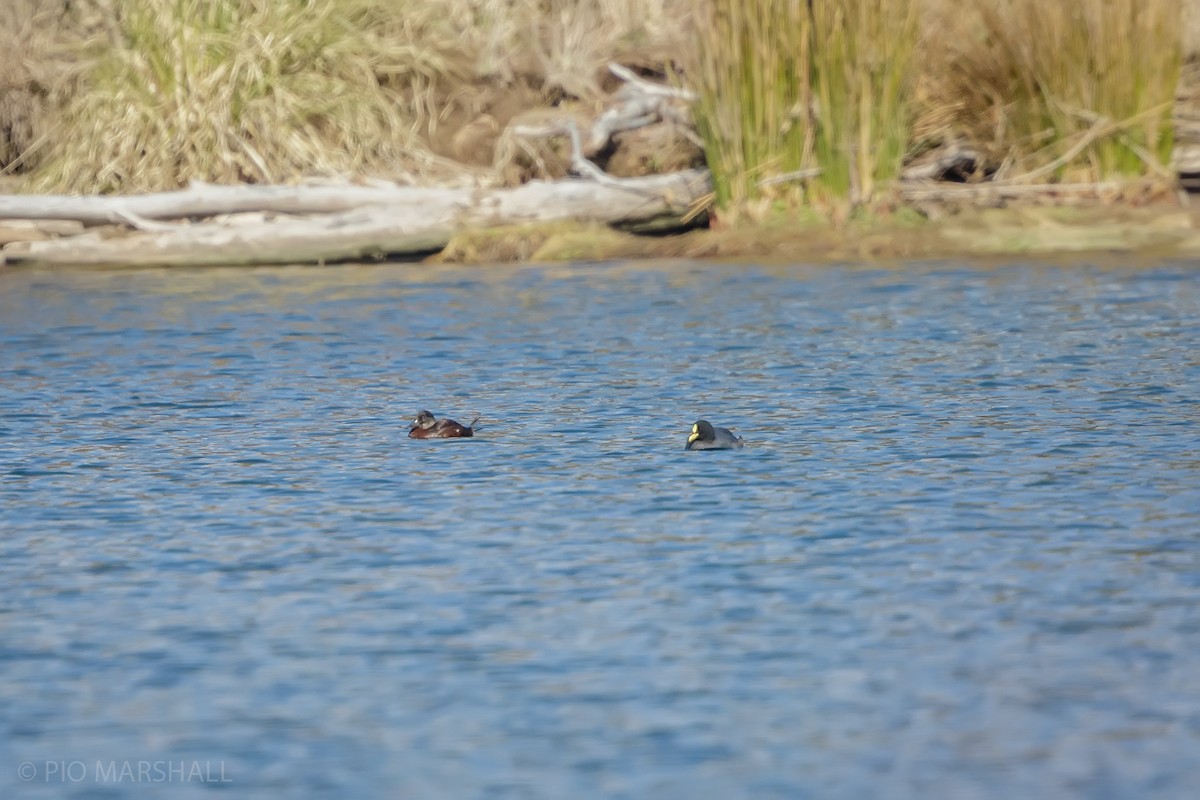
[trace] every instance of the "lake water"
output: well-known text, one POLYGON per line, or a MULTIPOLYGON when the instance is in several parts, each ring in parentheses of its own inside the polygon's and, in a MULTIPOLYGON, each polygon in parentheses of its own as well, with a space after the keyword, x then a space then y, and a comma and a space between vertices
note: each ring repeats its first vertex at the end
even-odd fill
POLYGON ((1200 780, 1200 280, 1195 264, 915 265, 897 269, 674 263, 456 269, 409 265, 322 268, 0 272, 0 798, 202 797, 457 798, 1193 798, 1200 780), (409 441, 407 423, 421 407, 462 421, 485 415, 474 441, 409 441), (746 437, 742 451, 684 452, 690 425, 702 416, 746 437))

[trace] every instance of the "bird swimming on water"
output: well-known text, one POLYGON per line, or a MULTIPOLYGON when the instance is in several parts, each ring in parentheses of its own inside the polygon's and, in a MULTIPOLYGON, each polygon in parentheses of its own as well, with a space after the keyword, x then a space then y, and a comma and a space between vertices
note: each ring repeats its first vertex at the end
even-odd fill
POLYGON ((685 449, 694 450, 732 449, 744 447, 744 442, 742 438, 733 434, 728 428, 716 427, 706 420, 699 420, 692 427, 685 449))
POLYGON ((480 414, 466 427, 451 419, 437 419, 429 410, 421 410, 409 426, 408 438, 421 439, 465 438, 474 436, 474 427, 480 418, 480 414))

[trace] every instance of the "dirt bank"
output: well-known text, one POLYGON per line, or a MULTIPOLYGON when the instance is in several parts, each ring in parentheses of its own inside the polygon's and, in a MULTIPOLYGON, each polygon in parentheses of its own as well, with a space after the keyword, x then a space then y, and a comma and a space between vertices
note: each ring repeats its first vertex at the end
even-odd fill
POLYGON ((1097 204, 1069 207, 1026 204, 1007 208, 963 209, 936 219, 926 219, 910 210, 853 220, 837 225, 814 219, 776 218, 725 229, 698 229, 681 234, 658 237, 635 236, 600 225, 561 224, 537 226, 514 226, 463 233, 429 261, 456 263, 482 263, 671 258, 827 263, 851 261, 888 262, 966 257, 1007 259, 1026 255, 1044 259, 1112 256, 1136 260, 1200 257, 1200 209, 1167 202, 1141 207, 1097 204))

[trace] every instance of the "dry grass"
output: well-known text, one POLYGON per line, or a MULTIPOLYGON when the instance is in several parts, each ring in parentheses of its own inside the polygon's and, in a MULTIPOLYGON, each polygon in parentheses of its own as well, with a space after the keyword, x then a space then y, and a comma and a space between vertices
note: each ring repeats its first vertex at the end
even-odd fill
POLYGON ((430 13, 421 16, 414 4, 345 0, 295 0, 212 2, 205 0, 124 0, 109 18, 105 37, 89 46, 95 57, 85 63, 84 88, 66 101, 56 122, 61 135, 55 137, 40 188, 74 191, 125 191, 180 186, 191 180, 282 182, 313 175, 348 176, 385 163, 394 178, 430 165, 415 148, 416 122, 434 118, 433 89, 438 81, 465 77, 465 70, 446 49, 415 44, 421 36, 437 42, 443 20, 430 13))
POLYGON ((9 0, 0 5, 0 174, 20 174, 31 167, 33 153, 43 121, 44 99, 64 69, 63 54, 56 50, 56 37, 51 33, 58 30, 58 18, 62 13, 64 0, 9 0))
POLYGON ((685 45, 681 33, 680 16, 686 12, 687 4, 684 0, 513 0, 507 3, 492 0, 483 4, 492 8, 500 29, 507 32, 498 41, 504 52, 494 55, 490 62, 502 65, 501 75, 522 68, 532 73, 548 88, 585 101, 594 101, 602 95, 601 83, 607 76, 606 64, 613 60, 659 67, 677 57, 685 45))
POLYGON ((535 103, 588 114, 612 84, 603 66, 610 60, 662 69, 681 62, 685 81, 702 92, 696 115, 722 204, 766 206, 782 197, 826 204, 869 202, 892 178, 906 149, 951 140, 973 142, 1003 178, 1089 180, 1132 174, 1166 177, 1171 141, 1169 109, 1182 52, 1200 52, 1200 0, 925 0, 918 126, 910 133, 909 64, 917 0, 82 0, 9 0, 0 3, 0 172, 28 172, 26 188, 90 193, 170 188, 191 180, 283 182, 312 176, 381 177, 416 181, 492 179, 492 174, 456 161, 485 165, 506 120, 535 103), (823 171, 816 181, 762 183, 814 165, 823 171))
POLYGON ((683 0, 565 0, 81 0, 73 5, 99 14, 104 23, 98 35, 72 42, 81 58, 73 77, 48 105, 53 109, 36 189, 81 192, 135 191, 180 186, 190 180, 282 182, 317 176, 436 181, 475 179, 481 175, 435 153, 455 153, 454 132, 485 114, 487 104, 507 85, 538 86, 543 101, 597 100, 605 62, 617 56, 636 61, 678 47, 675 9, 683 0))
POLYGON ((1182 0, 981 0, 971 5, 945 3, 935 7, 927 23, 922 100, 923 112, 917 135, 930 140, 964 139, 981 150, 1000 178, 1041 182, 1048 180, 1095 181, 1138 175, 1173 180, 1167 167, 1172 149, 1171 116, 1182 54, 1182 0))

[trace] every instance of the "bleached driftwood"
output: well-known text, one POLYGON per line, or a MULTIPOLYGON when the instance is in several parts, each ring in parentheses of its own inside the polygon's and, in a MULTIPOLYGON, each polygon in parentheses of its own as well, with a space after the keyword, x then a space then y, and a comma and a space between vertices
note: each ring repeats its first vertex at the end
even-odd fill
POLYGON ((597 118, 585 133, 569 115, 538 125, 513 125, 509 132, 517 138, 531 139, 567 136, 571 146, 570 171, 586 180, 528 183, 514 189, 405 187, 393 185, 220 186, 196 182, 186 190, 126 197, 0 196, 0 220, 65 220, 89 226, 120 225, 134 232, 105 230, 50 241, 13 243, 1 253, 8 262, 103 264, 231 264, 316 262, 414 254, 440 249, 457 233, 467 228, 566 219, 607 222, 645 230, 660 230, 689 220, 712 189, 708 172, 699 170, 638 178, 614 178, 588 159, 605 147, 616 133, 664 120, 680 122, 687 114, 678 106, 695 98, 686 90, 655 84, 614 63, 609 68, 625 82, 614 107, 597 118))
POLYGON ((619 102, 599 116, 594 123, 585 149, 588 155, 594 155, 602 150, 616 133, 641 127, 663 120, 678 124, 681 131, 697 146, 704 146, 693 130, 685 111, 680 111, 675 101, 690 103, 696 100, 696 93, 683 89, 655 84, 640 77, 627 68, 611 62, 608 67, 611 72, 626 82, 615 96, 619 102))
POLYGON ((71 220, 24 219, 26 220, 6 220, 0 221, 0 246, 11 242, 44 240, 62 236, 70 236, 82 233, 84 229, 83 225, 78 222, 71 220))
POLYGON ((463 190, 376 185, 226 186, 194 182, 186 190, 127 196, 0 195, 0 219, 53 219, 78 221, 86 225, 129 224, 133 227, 142 227, 143 220, 209 217, 219 214, 263 211, 290 214, 332 213, 382 205, 417 208, 430 204, 445 204, 461 196, 463 190))
POLYGON ((941 179, 945 175, 953 173, 970 174, 976 170, 976 165, 982 161, 982 157, 976 150, 955 143, 926 154, 904 168, 900 174, 903 181, 929 181, 941 179))
POLYGON ((1048 184, 1013 184, 1002 182, 989 182, 974 184, 931 182, 903 182, 899 184, 900 193, 906 200, 914 202, 989 202, 1037 197, 1054 198, 1086 198, 1130 188, 1133 183, 1114 181, 1092 183, 1048 184))
POLYGON ((459 231, 475 227, 574 219, 620 224, 645 223, 666 217, 682 220, 693 205, 712 190, 707 171, 693 170, 674 174, 598 182, 580 181, 532 182, 513 189, 471 189, 251 187, 201 186, 179 192, 126 198, 0 197, 0 216, 21 214, 26 202, 42 218, 102 220, 184 216, 254 210, 265 211, 334 210, 317 216, 288 216, 249 226, 210 221, 187 224, 153 224, 150 230, 123 235, 91 233, 58 240, 20 243, 3 250, 9 263, 206 265, 221 264, 306 263, 422 253, 440 249, 459 231))
MULTIPOLYGON (((508 126, 504 135, 520 143, 569 135, 571 143, 571 172, 602 181, 602 171, 590 160, 606 149, 617 134, 662 122, 669 122, 698 147, 703 147, 688 117, 686 105, 696 99, 696 95, 688 90, 652 83, 627 68, 611 62, 608 70, 626 83, 613 95, 614 103, 581 131, 575 114, 564 112, 534 121, 516 120, 508 126)), ((521 143, 522 148, 537 160, 537 151, 521 143)))

